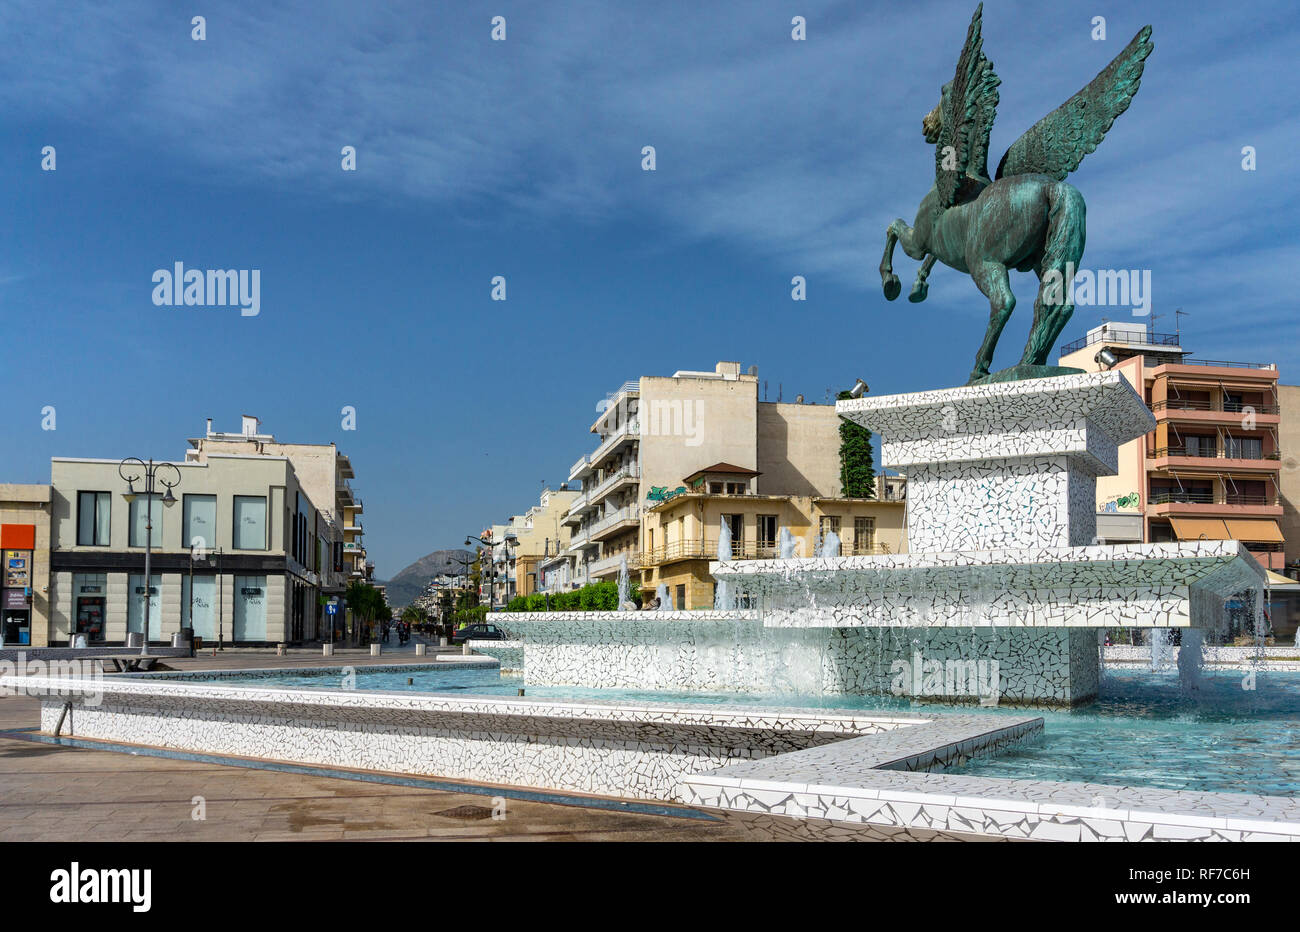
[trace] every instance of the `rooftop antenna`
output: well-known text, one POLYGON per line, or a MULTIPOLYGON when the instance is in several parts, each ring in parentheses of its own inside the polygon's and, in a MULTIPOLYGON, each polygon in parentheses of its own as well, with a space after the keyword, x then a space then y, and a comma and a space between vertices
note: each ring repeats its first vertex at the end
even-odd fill
POLYGON ((1179 318, 1182 316, 1189 316, 1189 312, 1185 312, 1179 307, 1174 311, 1176 335, 1181 343, 1181 331, 1179 318))

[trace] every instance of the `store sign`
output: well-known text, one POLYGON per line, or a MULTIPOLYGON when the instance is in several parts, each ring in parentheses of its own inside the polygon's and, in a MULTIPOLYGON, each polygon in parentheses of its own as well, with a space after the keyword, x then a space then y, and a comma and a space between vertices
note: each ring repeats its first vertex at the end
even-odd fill
POLYGON ((30 575, 31 553, 27 551, 6 550, 4 554, 4 586, 8 588, 23 588, 30 585, 30 575))
POLYGON ((21 588, 10 589, 6 587, 3 591, 3 595, 0 599, 0 608, 8 610, 26 610, 29 606, 27 600, 26 590, 21 588))

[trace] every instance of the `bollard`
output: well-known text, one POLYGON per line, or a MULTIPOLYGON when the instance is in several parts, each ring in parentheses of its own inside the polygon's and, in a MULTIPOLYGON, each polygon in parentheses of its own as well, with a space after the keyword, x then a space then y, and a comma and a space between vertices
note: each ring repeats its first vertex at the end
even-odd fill
POLYGON ((276 650, 276 656, 285 656, 286 652, 286 645, 283 643, 277 643, 276 650))
POLYGON ((462 644, 463 655, 472 655, 473 652, 471 646, 467 643, 462 644))
POLYGON ((370 656, 381 656, 381 643, 372 643, 370 646, 370 656))
POLYGON ((323 656, 334 656, 334 645, 331 643, 327 643, 323 645, 323 656))
POLYGON ((440 636, 439 641, 439 647, 445 647, 449 646, 449 641, 448 637, 444 636, 440 636))
POLYGON ((415 652, 416 656, 426 656, 426 645, 423 643, 419 643, 415 645, 415 652))

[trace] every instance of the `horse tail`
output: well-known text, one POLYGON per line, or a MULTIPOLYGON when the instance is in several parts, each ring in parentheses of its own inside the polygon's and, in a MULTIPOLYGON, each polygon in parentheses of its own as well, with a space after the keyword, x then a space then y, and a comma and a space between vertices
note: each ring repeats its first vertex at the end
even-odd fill
POLYGON ((1043 365, 1057 338, 1075 309, 1070 301, 1070 285, 1084 250, 1086 234, 1086 207, 1080 191, 1062 180, 1048 186, 1045 193, 1048 206, 1048 228, 1039 272, 1041 283, 1035 306, 1035 322, 1021 363, 1043 365), (1050 295, 1050 304, 1044 299, 1050 295))

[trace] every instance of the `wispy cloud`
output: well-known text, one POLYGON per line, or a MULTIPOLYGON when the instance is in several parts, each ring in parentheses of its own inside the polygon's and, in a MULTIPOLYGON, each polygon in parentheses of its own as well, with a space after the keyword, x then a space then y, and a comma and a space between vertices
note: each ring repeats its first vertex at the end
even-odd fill
MULTIPOLYGON (((559 215, 598 223, 630 214, 654 217, 683 239, 714 238, 759 251, 793 270, 877 290, 874 268, 888 220, 911 215, 932 178, 930 154, 919 139, 919 120, 953 67, 973 4, 959 0, 905 6, 805 3, 809 41, 791 42, 788 4, 758 3, 718 10, 690 5, 559 3, 508 11, 509 40, 490 42, 488 14, 477 10, 427 11, 422 4, 300 4, 211 10, 206 43, 189 40, 189 13, 129 2, 99 9, 10 2, 0 14, 0 26, 15 44, 0 63, 0 104, 11 116, 104 125, 136 151, 152 151, 162 173, 201 170, 215 182, 268 187, 282 195, 366 198, 509 210, 540 227, 559 215), (360 171, 347 176, 337 168, 342 145, 358 146, 360 171), (652 176, 639 170, 641 146, 657 146, 659 169, 652 176)), ((1156 46, 1138 101, 1076 178, 1089 201, 1089 263, 1152 267, 1157 281, 1177 280, 1188 302, 1234 301, 1247 317, 1292 303, 1259 261, 1294 257, 1296 233, 1281 217, 1296 201, 1297 100, 1284 77, 1294 65, 1298 31, 1281 4, 1246 22, 1225 23, 1213 12, 1169 2, 1152 7, 1156 46), (1259 148, 1260 170, 1251 176, 1237 167, 1243 144, 1259 148)), ((1037 5, 997 3, 985 10, 985 44, 1005 82, 993 157, 1020 132, 1092 77, 1142 23, 1133 13, 1112 16, 1110 42, 1088 39, 1093 4, 1067 4, 1046 20, 1037 5)), ((934 296, 983 305, 972 286, 951 293, 944 280, 957 273, 936 271, 934 296)))

